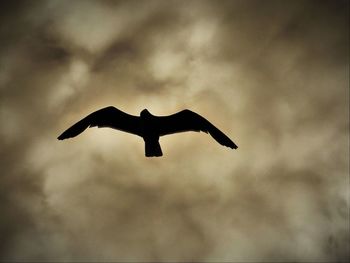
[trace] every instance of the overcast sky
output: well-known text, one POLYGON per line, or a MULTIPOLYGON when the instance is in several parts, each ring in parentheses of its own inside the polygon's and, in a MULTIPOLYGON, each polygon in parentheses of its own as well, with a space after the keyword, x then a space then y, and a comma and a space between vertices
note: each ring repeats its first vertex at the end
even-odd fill
POLYGON ((268 1, 236 0, 232 1, 26 1, 1 3, 0 12, 0 261, 209 261, 226 262, 311 261, 346 261, 349 255, 349 1, 268 1), (236 151, 221 146, 205 133, 184 133, 160 138, 164 156, 160 158, 145 158, 143 140, 132 135, 108 129, 90 129, 72 140, 59 141, 55 138, 72 124, 93 111, 110 105, 137 116, 144 107, 155 115, 167 115, 188 108, 204 116, 229 136, 240 147, 236 151))

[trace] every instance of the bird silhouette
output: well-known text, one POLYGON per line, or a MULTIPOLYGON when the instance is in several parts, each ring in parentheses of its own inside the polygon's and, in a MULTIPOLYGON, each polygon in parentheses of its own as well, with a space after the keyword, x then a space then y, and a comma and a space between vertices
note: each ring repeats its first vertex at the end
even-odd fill
POLYGON ((236 144, 222 132, 207 120, 203 117, 196 113, 187 109, 181 111, 177 113, 167 116, 158 116, 152 115, 147 109, 141 110, 140 117, 128 114, 112 106, 111 106, 95 111, 76 123, 61 134, 57 139, 62 140, 74 137, 78 135, 88 128, 97 126, 98 128, 107 127, 130 133, 142 137, 145 143, 145 157, 158 157, 163 155, 159 142, 159 137, 162 136, 181 132, 192 131, 209 133, 219 144, 234 149, 238 148, 236 144))

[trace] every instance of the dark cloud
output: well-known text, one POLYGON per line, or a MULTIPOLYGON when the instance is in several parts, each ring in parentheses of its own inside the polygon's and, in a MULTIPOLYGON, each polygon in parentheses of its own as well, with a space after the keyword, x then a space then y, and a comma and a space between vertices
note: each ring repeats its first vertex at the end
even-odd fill
POLYGON ((6 261, 228 261, 345 261, 349 256, 349 47, 349 1, 35 1, 1 2, 0 31, 0 166, 2 171, 0 179, 0 259, 6 261), (129 135, 105 129, 91 129, 72 141, 59 142, 55 138, 72 123, 90 112, 106 105, 113 105, 136 116, 144 107, 157 115, 166 115, 187 107, 205 115, 237 142, 239 149, 234 152, 221 148, 205 134, 184 134, 161 138, 164 156, 158 159, 144 158, 143 141, 129 135))

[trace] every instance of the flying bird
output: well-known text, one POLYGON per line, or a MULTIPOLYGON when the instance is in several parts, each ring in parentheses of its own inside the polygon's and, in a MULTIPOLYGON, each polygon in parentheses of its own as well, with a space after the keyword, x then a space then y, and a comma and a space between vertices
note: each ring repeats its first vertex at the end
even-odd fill
POLYGON ((61 134, 57 139, 62 140, 74 137, 78 135, 88 128, 97 126, 99 128, 108 127, 130 133, 142 137, 145 143, 145 157, 158 157, 163 155, 159 141, 159 137, 166 135, 182 132, 192 131, 209 133, 219 144, 234 149, 238 148, 236 144, 222 132, 207 120, 203 117, 196 113, 187 109, 181 111, 177 113, 167 116, 158 116, 152 115, 147 109, 141 110, 140 117, 128 114, 112 106, 111 106, 95 111, 76 123, 61 134))

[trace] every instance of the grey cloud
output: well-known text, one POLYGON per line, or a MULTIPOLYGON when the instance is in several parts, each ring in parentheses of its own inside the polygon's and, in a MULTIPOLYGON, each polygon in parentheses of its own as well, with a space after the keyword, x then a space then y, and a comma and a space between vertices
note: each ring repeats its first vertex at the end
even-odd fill
POLYGON ((176 1, 22 1, 2 4, 0 30, 0 154, 1 179, 0 259, 6 261, 58 261, 62 260, 99 261, 321 261, 345 261, 349 256, 349 153, 348 146, 349 68, 348 1, 340 1, 176 1), (105 129, 90 129, 74 140, 61 142, 56 140, 57 135, 75 121, 94 110, 111 104, 135 115, 145 108, 158 115, 169 114, 184 108, 190 108, 206 116, 238 143, 239 149, 233 152, 220 147, 205 134, 184 134, 161 138, 165 156, 159 159, 145 159, 143 141, 129 135, 105 129))

